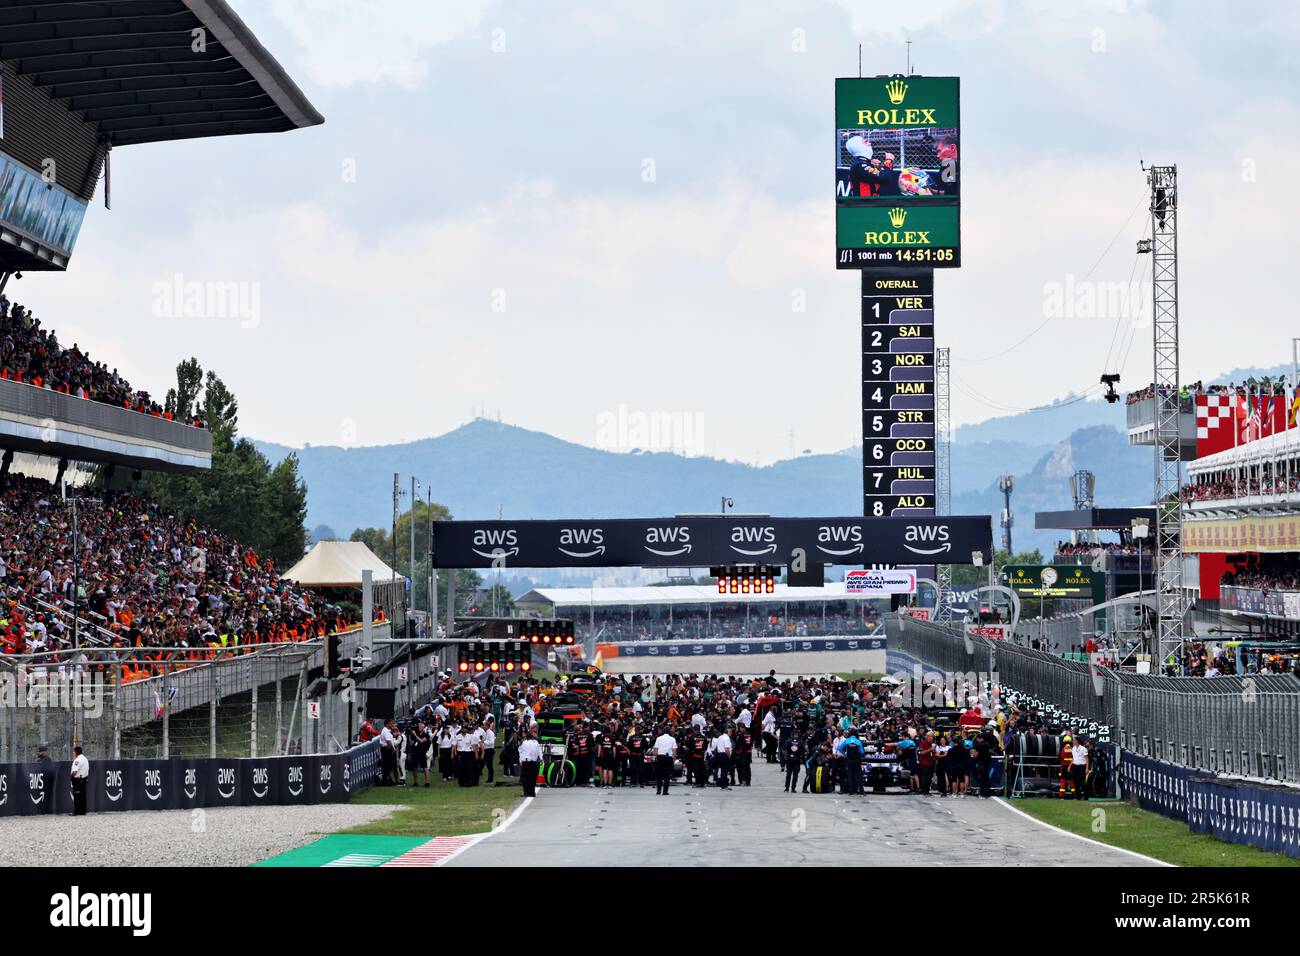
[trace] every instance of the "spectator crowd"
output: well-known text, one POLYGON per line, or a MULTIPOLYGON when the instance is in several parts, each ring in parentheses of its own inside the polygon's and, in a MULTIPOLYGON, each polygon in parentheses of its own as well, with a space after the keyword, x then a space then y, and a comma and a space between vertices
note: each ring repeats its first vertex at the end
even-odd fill
POLYGON ((34 662, 47 667, 72 662, 72 613, 75 592, 83 663, 101 667, 106 660, 123 661, 122 679, 146 678, 161 670, 162 662, 196 662, 252 644, 312 639, 349 625, 345 612, 292 583, 280 580, 273 564, 219 531, 162 511, 145 498, 125 492, 103 492, 102 500, 85 498, 78 501, 75 569, 72 509, 49 482, 21 475, 0 475, 0 653, 43 655, 34 662), (133 652, 132 648, 173 648, 169 651, 133 652))
MULTIPOLYGON (((29 309, 0 295, 0 379, 6 379, 171 420, 175 417, 144 391, 135 389, 123 379, 116 368, 110 369, 102 362, 96 362, 74 342, 69 348, 61 344, 55 332, 45 328, 29 309)), ((204 421, 196 417, 189 424, 204 428, 204 421)))

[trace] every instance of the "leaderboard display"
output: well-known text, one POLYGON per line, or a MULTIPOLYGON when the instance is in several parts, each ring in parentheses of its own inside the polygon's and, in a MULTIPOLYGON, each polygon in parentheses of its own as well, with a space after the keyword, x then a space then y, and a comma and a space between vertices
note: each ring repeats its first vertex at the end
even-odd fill
POLYGON ((933 273, 928 270, 863 271, 862 321, 864 514, 870 518, 933 515, 935 505, 935 434, 933 273))
POLYGON ((892 267, 943 268, 960 266, 960 202, 961 186, 959 80, 955 77, 883 76, 837 79, 835 87, 836 136, 835 140, 837 269, 892 267))

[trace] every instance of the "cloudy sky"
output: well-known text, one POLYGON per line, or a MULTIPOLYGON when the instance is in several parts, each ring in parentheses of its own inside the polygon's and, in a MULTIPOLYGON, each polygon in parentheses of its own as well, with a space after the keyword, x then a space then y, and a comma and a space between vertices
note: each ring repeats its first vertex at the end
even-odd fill
POLYGON ((113 210, 93 206, 67 276, 28 275, 10 293, 137 384, 162 394, 186 355, 218 371, 240 398, 244 433, 288 444, 388 444, 443 433, 479 412, 588 445, 609 442, 611 414, 682 416, 695 452, 768 464, 794 450, 835 451, 860 439, 858 281, 834 268, 833 77, 857 74, 859 43, 866 75, 903 71, 909 39, 915 72, 962 76, 963 268, 937 273, 936 335, 953 350, 956 421, 969 423, 1085 390, 1120 363, 1127 386, 1150 381, 1150 328, 1108 305, 1053 317, 1054 292, 1079 282, 1126 284, 1143 276, 1132 249, 1145 230, 1143 161, 1179 164, 1184 377, 1283 361, 1299 328, 1282 280, 1293 272, 1300 198, 1284 177, 1297 164, 1300 7, 1260 2, 1245 16, 1205 2, 961 2, 882 4, 868 0, 661 0, 640 4, 463 0, 234 0, 233 5, 326 117, 325 126, 292 133, 128 147, 113 154, 113 210), (242 284, 246 308, 236 315, 189 314, 171 291, 177 283, 242 284))

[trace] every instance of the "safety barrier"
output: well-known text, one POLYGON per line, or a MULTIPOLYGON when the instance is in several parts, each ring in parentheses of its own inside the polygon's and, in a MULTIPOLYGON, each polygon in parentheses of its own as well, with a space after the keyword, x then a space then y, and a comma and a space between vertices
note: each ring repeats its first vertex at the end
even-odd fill
POLYGON ((1124 753, 1122 765, 1122 793, 1136 801, 1142 808, 1186 823, 1193 832, 1209 835, 1225 841, 1300 858, 1300 790, 1238 779, 1211 777, 1203 773, 1132 753, 1124 753))
POLYGON ((999 682, 1049 702, 1079 721, 1109 726, 1123 750, 1194 770, 1300 782, 1300 679, 1288 674, 1206 678, 1161 677, 1099 669, 1102 693, 1098 694, 1090 665, 1001 641, 972 636, 973 656, 966 653, 966 639, 957 630, 909 619, 901 630, 896 620, 889 623, 890 649, 946 673, 995 672, 999 682))
MULTIPOLYGON (((340 753, 259 758, 215 758, 160 760, 92 760, 87 788, 87 809, 91 812, 186 809, 232 806, 299 805, 343 802, 377 783, 380 765, 377 740, 340 753)), ((0 765, 0 817, 69 813, 72 809, 70 764, 47 761, 0 765)))

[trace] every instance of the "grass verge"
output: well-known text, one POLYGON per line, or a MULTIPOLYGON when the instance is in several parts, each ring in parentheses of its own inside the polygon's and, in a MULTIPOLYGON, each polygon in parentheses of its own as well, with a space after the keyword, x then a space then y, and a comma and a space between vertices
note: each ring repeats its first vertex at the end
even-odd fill
POLYGON ((453 781, 447 784, 435 775, 432 787, 373 787, 352 798, 352 804, 393 805, 393 812, 386 817, 345 830, 340 833, 392 836, 440 836, 473 834, 490 830, 495 819, 508 815, 521 799, 521 789, 516 778, 503 778, 498 772, 497 779, 510 781, 507 786, 461 788, 453 781))
POLYGON ((1187 825, 1125 802, 1101 802, 1032 798, 1010 801, 1012 806, 1060 829, 1180 866, 1193 867, 1245 866, 1300 867, 1300 860, 1283 855, 1223 841, 1208 835, 1191 833, 1187 825), (1095 818, 1104 827, 1100 832, 1094 830, 1095 818), (1104 816, 1094 817, 1096 810, 1104 811, 1104 816))

